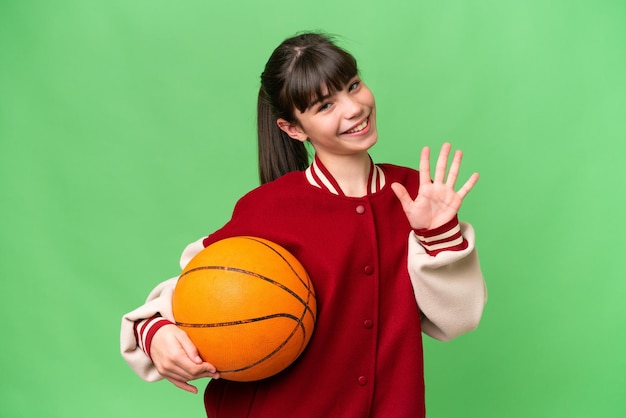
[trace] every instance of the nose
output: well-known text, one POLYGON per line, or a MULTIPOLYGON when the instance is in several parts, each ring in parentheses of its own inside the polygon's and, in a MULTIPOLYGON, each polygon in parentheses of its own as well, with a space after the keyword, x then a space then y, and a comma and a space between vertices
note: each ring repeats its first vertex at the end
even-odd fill
POLYGON ((363 108, 358 100, 354 97, 350 95, 346 94, 344 97, 344 117, 347 119, 352 119, 357 118, 362 115, 363 108))

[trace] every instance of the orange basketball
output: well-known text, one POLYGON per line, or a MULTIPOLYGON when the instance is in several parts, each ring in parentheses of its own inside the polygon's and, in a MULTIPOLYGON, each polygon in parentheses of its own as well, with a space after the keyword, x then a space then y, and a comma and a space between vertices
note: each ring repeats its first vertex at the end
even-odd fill
POLYGON ((173 296, 172 308, 176 324, 186 332, 197 347, 202 358, 216 367, 222 378, 237 381, 250 381, 262 379, 273 375, 288 367, 303 351, 310 339, 314 328, 316 316, 316 300, 312 284, 306 271, 297 259, 281 246, 267 240, 253 237, 234 237, 219 241, 205 248, 192 259, 180 275, 173 296))

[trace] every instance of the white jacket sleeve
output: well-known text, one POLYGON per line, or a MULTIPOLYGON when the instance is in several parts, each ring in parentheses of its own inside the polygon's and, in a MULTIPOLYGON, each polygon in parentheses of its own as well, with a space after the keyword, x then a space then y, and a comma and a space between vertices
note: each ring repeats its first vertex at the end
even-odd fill
MULTIPOLYGON (((156 369, 151 360, 139 346, 135 332, 135 322, 150 318, 158 314, 164 318, 174 322, 171 303, 174 290, 178 277, 174 277, 161 283, 150 292, 145 304, 124 315, 122 319, 120 337, 120 347, 122 356, 134 371, 143 379, 147 381, 156 381, 163 378, 156 369)), ((182 255, 180 261, 181 268, 184 268, 187 264, 203 247, 201 239, 187 246, 182 255)))
POLYGON ((448 341, 462 334, 473 330, 478 326, 487 297, 486 287, 480 267, 475 247, 475 236, 473 228, 469 224, 461 223, 461 232, 468 244, 467 248, 459 251, 442 251, 433 256, 429 255, 420 243, 418 238, 414 232, 410 233, 409 242, 408 268, 416 299, 422 315, 421 321, 422 331, 433 338, 443 341, 448 341))

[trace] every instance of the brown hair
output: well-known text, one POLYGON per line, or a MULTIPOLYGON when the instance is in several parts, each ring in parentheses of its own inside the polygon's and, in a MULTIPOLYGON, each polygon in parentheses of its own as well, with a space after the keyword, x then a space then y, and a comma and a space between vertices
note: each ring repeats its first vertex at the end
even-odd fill
POLYGON ((283 41, 272 53, 261 76, 261 83, 257 106, 257 119, 259 162, 259 172, 261 183, 269 182, 291 171, 304 170, 308 167, 309 159, 304 143, 291 138, 277 126, 277 119, 282 118, 293 123, 297 123, 294 110, 304 111, 324 96, 324 93, 330 94, 343 89, 346 85, 358 72, 356 60, 350 53, 335 45, 329 36, 317 33, 303 33, 283 41))

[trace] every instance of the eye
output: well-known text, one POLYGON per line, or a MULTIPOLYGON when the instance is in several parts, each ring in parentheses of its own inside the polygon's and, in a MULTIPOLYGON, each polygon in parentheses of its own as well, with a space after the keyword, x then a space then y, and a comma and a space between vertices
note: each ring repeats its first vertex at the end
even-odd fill
POLYGON ((348 91, 352 91, 356 89, 360 86, 361 82, 361 80, 356 80, 350 84, 348 88, 348 91))
POLYGON ((327 102, 325 103, 324 103, 318 107, 318 112, 322 112, 329 109, 330 108, 332 104, 328 102, 327 102))

